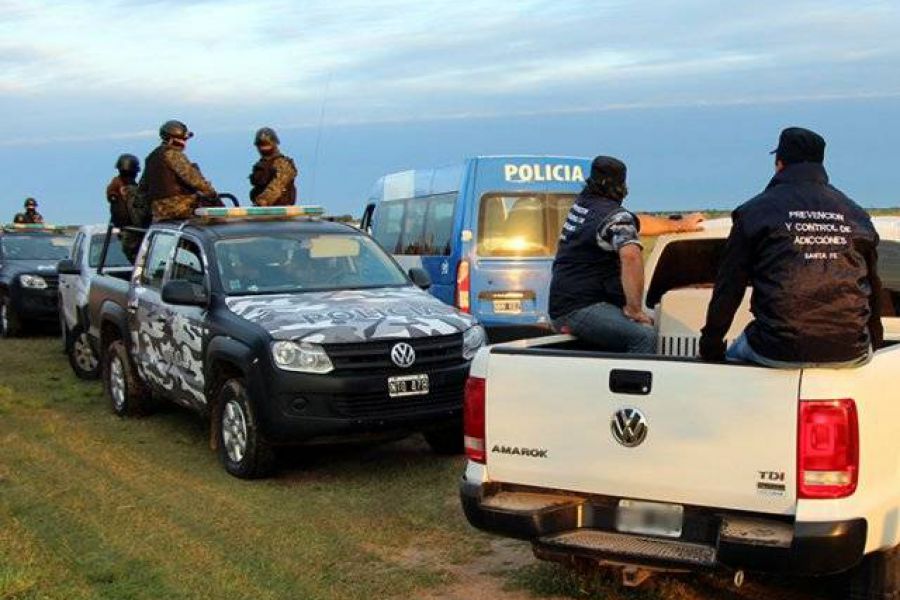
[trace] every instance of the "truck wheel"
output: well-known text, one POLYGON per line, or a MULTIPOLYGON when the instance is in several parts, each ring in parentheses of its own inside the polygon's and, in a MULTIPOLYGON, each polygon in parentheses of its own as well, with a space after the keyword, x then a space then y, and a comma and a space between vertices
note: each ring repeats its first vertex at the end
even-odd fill
POLYGON ((119 416, 133 416, 142 414, 147 408, 150 396, 149 390, 139 379, 132 365, 124 343, 120 340, 114 340, 108 347, 103 359, 103 377, 104 391, 114 413, 119 416))
POLYGON ((71 331, 67 332, 64 337, 66 345, 66 350, 71 368, 78 378, 88 380, 97 379, 99 376, 100 367, 98 358, 91 344, 87 333, 80 325, 76 325, 71 331))
POLYGON ((258 414, 248 395, 244 382, 240 379, 229 379, 222 386, 218 396, 213 424, 216 429, 218 454, 222 463, 228 473, 241 479, 252 479, 264 477, 270 474, 274 465, 274 453, 270 444, 264 439, 260 432, 258 414))
POLYGON ((464 449, 463 434, 461 423, 450 427, 422 432, 426 441, 435 453, 441 455, 457 455, 462 453, 464 449))
POLYGON ((9 303, 9 299, 5 297, 0 297, 0 335, 5 338, 17 337, 23 333, 23 323, 9 303))
POLYGON ((886 600, 900 598, 900 549, 896 548, 874 553, 865 557, 861 563, 845 574, 846 593, 842 597, 852 600, 886 600))

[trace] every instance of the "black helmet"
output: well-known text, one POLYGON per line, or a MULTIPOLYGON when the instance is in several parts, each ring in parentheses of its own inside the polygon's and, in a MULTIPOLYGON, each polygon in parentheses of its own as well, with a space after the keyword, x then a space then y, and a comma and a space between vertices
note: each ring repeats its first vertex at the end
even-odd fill
POLYGON ((38 203, 37 202, 34 198, 30 197, 24 201, 24 207, 26 208, 33 207, 37 207, 38 203))
POLYGON ((121 172, 125 172, 136 173, 140 172, 140 163, 138 158, 131 154, 121 154, 118 158, 115 164, 116 169, 121 172))
POLYGON ((159 132, 160 137, 165 141, 174 138, 184 140, 190 139, 194 134, 188 130, 187 126, 183 122, 176 120, 168 120, 160 127, 159 132))
POLYGON ((279 145, 280 141, 276 132, 271 128, 267 127, 263 127, 256 132, 254 141, 254 145, 257 146, 270 144, 271 145, 279 145))

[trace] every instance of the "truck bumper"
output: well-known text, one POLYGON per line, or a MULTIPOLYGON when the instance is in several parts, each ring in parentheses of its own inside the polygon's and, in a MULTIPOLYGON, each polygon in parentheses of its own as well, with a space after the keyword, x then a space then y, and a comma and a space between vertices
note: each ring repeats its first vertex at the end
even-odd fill
POLYGON ((681 538, 664 538, 620 533, 615 530, 615 512, 619 498, 590 496, 470 482, 464 478, 460 487, 461 502, 467 519, 476 528, 495 534, 531 541, 538 558, 563 562, 579 557, 610 564, 632 564, 655 568, 680 569, 707 569, 724 568, 798 575, 828 575, 850 569, 862 560, 868 527, 864 519, 828 522, 797 522, 768 515, 685 507, 684 529, 681 538))
POLYGON ((271 442, 278 444, 342 441, 380 437, 460 426, 464 387, 470 364, 464 363, 441 368, 436 367, 415 373, 428 373, 431 391, 427 395, 392 398, 388 395, 387 374, 339 374, 317 375, 277 372, 271 381, 256 380, 257 390, 250 390, 264 400, 259 403, 265 434, 271 442))

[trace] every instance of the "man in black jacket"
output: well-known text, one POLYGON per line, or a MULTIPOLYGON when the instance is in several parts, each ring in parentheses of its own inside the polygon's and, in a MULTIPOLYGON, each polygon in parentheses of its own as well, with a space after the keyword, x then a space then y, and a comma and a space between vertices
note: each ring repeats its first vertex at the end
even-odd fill
POLYGON ((876 269, 878 238, 868 213, 830 184, 823 166, 825 139, 810 130, 793 127, 782 131, 776 151, 776 173, 764 192, 736 209, 700 342, 701 357, 708 361, 746 361, 777 368, 824 367, 851 367, 866 363, 882 342, 883 332, 880 320, 881 283, 876 269), (726 352, 723 339, 749 284, 753 289, 751 305, 754 320, 726 352))

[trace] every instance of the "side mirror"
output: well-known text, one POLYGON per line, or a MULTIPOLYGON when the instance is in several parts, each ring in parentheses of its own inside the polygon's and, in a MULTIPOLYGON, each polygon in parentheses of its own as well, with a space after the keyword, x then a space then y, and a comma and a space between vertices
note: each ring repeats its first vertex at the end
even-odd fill
POLYGON ((57 266, 57 270, 58 274, 63 275, 80 275, 81 271, 80 267, 71 259, 63 259, 58 262, 57 266))
POLYGON ((432 284, 429 274, 424 269, 418 268, 411 268, 408 273, 411 280, 416 286, 424 290, 428 290, 432 284))
POLYGON ((184 280, 171 280, 164 285, 161 292, 161 298, 164 303, 176 305, 193 306, 197 306, 204 307, 208 305, 208 298, 205 288, 201 285, 184 280))

